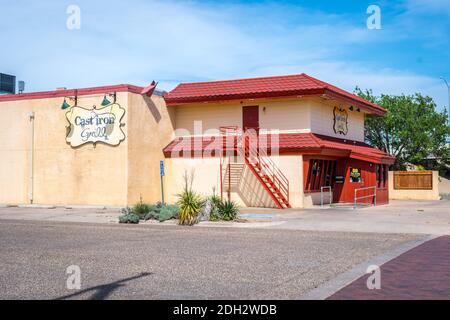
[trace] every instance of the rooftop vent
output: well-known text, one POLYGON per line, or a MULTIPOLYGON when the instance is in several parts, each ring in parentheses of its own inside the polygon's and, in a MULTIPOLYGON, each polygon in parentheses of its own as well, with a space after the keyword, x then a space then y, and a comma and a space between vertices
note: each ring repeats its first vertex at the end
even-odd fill
POLYGON ((21 94, 24 92, 25 88, 25 82, 23 81, 18 81, 18 93, 21 94))
POLYGON ((0 94, 15 94, 16 90, 16 78, 15 76, 6 74, 0 73, 0 94))

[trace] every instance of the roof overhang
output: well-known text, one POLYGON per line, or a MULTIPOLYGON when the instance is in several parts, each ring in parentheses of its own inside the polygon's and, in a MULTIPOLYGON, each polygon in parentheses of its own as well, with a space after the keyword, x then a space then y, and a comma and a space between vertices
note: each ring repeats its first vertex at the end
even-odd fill
MULTIPOLYGON (((294 133, 290 134, 280 134, 275 140, 280 143, 274 148, 271 144, 272 138, 265 138, 269 144, 266 151, 269 154, 276 152, 281 155, 298 154, 350 158, 378 164, 387 164, 392 165, 395 161, 395 157, 390 156, 384 152, 361 142, 354 142, 336 138, 310 133, 294 133)), ((236 136, 231 136, 232 141, 228 143, 224 140, 231 137, 219 136, 188 136, 186 137, 179 137, 170 142, 163 150, 165 157, 215 157, 227 153, 237 154, 236 142, 237 140, 236 136), (219 148, 215 143, 220 141, 219 148)))

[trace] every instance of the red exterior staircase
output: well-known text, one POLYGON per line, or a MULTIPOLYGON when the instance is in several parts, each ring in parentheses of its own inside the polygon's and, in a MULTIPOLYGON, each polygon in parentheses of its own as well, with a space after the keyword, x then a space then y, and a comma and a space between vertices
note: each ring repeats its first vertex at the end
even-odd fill
POLYGON ((256 146, 252 147, 248 137, 244 137, 243 146, 237 150, 243 149, 242 155, 244 157, 245 163, 260 182, 266 191, 280 209, 291 208, 289 201, 289 181, 264 150, 259 148, 256 142, 256 146))
MULTIPOLYGON (((245 133, 242 135, 238 135, 238 128, 234 126, 220 127, 221 135, 226 135, 230 134, 236 136, 235 143, 236 152, 244 159, 245 164, 259 181, 279 209, 291 208, 289 201, 289 181, 286 177, 267 154, 263 148, 259 148, 258 129, 255 134, 248 135, 245 133)), ((233 174, 237 167, 241 173, 243 168, 236 164, 227 163, 226 167, 221 159, 221 172, 224 166, 225 172, 225 178, 221 173, 221 188, 223 188, 223 184, 228 182, 228 187, 227 191, 229 192, 232 184, 231 181, 236 174, 233 174)))

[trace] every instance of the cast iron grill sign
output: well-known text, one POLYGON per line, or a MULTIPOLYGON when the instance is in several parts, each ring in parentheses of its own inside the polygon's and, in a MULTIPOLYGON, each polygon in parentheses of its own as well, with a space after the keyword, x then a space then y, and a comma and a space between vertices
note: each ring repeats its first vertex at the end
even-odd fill
POLYGON ((121 121, 125 113, 125 109, 115 102, 105 107, 97 109, 95 106, 91 109, 82 108, 78 106, 74 106, 66 113, 66 117, 69 124, 67 131, 66 141, 73 147, 77 147, 87 143, 91 143, 95 144, 99 142, 115 146, 125 139, 125 135, 121 127, 121 121))

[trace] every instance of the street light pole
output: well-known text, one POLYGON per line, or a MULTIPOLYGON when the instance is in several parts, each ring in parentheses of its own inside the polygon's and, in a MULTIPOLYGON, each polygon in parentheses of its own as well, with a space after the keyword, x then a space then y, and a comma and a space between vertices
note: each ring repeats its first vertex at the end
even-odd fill
POLYGON ((446 79, 443 77, 440 78, 445 82, 445 83, 447 87, 448 91, 448 98, 449 102, 448 107, 448 117, 447 122, 450 122, 450 86, 446 79))

